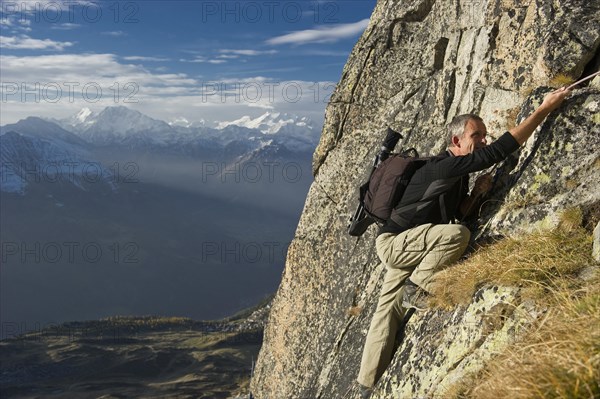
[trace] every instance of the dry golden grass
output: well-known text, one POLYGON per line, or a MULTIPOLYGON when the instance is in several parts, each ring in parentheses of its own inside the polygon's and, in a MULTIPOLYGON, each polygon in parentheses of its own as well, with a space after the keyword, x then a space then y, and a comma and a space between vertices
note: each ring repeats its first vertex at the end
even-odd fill
POLYGON ((560 225, 554 230, 540 231, 524 236, 507 238, 480 249, 465 261, 440 273, 431 301, 432 305, 445 308, 451 308, 456 305, 469 303, 476 290, 485 285, 504 285, 525 287, 523 293, 535 297, 544 294, 545 287, 561 279, 575 275, 586 266, 593 263, 592 252, 592 237, 585 229, 581 228, 581 210, 569 210, 562 215, 560 225))
POLYGON ((362 307, 358 306, 352 306, 354 307, 350 307, 347 311, 347 315, 352 316, 358 316, 362 310, 362 307))
MULTIPOLYGON (((576 81, 573 77, 565 74, 558 74, 553 78, 549 80, 548 85, 553 88, 559 88, 570 85, 576 81)), ((528 97, 533 91, 539 87, 536 84, 532 83, 526 86, 522 86, 519 90, 520 95, 524 97, 528 97)))
POLYGON ((550 86, 557 88, 563 87, 564 86, 569 85, 575 82, 575 80, 571 77, 567 75, 563 74, 560 74, 556 76, 550 81, 550 86))
POLYGON ((581 227, 582 213, 578 208, 563 212, 559 226, 551 231, 539 231, 526 236, 506 239, 481 249, 468 260, 444 272, 439 282, 432 302, 438 306, 447 307, 469 302, 474 292, 482 285, 520 285, 546 312, 523 337, 521 341, 510 346, 490 361, 479 373, 470 375, 444 393, 447 398, 495 399, 500 398, 522 399, 537 398, 600 398, 600 272, 587 281, 576 276, 584 267, 595 264, 591 256, 591 235, 581 227))
POLYGON ((499 398, 524 399, 537 398, 541 399, 552 398, 600 398, 600 294, 598 290, 599 282, 597 278, 586 286, 574 291, 562 288, 552 292, 554 306, 550 307, 547 313, 526 336, 523 341, 511 346, 488 364, 483 371, 476 375, 472 375, 450 391, 448 398, 494 399, 499 398))
POLYGON ((524 97, 529 97, 531 94, 538 86, 532 83, 526 86, 522 86, 519 90, 519 93, 524 97))
POLYGON ((507 211, 518 209, 533 205, 539 204, 544 202, 542 196, 538 193, 527 192, 526 195, 515 198, 504 203, 503 208, 507 211))
POLYGON ((565 182, 565 187, 570 190, 572 190, 576 188, 579 184, 576 180, 572 179, 567 179, 565 182))

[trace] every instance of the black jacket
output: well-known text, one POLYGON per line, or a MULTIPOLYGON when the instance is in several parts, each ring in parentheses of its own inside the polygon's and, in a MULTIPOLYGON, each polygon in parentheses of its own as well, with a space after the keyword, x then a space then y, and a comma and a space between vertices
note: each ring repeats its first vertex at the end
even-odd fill
POLYGON ((413 175, 400 202, 394 209, 386 224, 379 230, 379 234, 388 232, 399 233, 413 227, 427 223, 441 224, 448 223, 458 215, 460 203, 468 196, 469 173, 483 170, 503 160, 520 146, 508 131, 490 145, 463 156, 453 156, 449 151, 445 154, 431 159, 413 175))

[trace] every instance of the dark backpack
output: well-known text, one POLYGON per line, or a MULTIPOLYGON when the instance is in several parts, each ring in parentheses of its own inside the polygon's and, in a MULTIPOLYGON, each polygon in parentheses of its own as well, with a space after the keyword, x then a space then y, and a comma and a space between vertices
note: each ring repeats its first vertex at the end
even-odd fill
POLYGON ((373 172, 368 181, 359 188, 359 199, 361 207, 364 209, 365 215, 354 222, 349 228, 349 234, 353 236, 359 236, 363 234, 370 225, 376 222, 383 225, 390 217, 392 211, 399 203, 414 173, 427 162, 429 158, 419 158, 416 150, 411 149, 399 154, 390 154, 388 158, 379 164, 373 172))
POLYGON ((414 173, 427 162, 427 159, 410 156, 403 154, 391 154, 390 157, 379 165, 367 183, 361 187, 361 198, 367 213, 370 216, 377 222, 384 223, 388 220, 393 209, 400 201, 414 173))

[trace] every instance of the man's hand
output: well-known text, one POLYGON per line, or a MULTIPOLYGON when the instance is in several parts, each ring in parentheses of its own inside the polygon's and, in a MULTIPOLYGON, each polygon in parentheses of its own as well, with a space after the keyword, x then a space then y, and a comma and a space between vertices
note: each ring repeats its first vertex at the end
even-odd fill
POLYGON ((556 90, 550 93, 545 96, 543 102, 539 108, 546 110, 549 113, 553 111, 559 107, 565 99, 572 91, 567 89, 565 86, 561 88, 556 90))
POLYGON ((491 190, 492 186, 492 177, 491 173, 487 173, 478 177, 470 194, 460 205, 459 210, 463 218, 473 215, 476 211, 482 197, 484 195, 491 190))
POLYGON ((487 173, 478 177, 474 184, 471 194, 472 197, 479 197, 486 194, 491 190, 492 186, 492 177, 491 173, 487 173))

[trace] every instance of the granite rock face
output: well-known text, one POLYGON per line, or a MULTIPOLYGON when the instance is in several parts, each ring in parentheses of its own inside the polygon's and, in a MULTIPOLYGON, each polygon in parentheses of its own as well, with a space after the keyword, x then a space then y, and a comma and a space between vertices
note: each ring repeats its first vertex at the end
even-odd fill
POLYGON ((371 398, 426 398, 430 397, 447 398, 447 394, 462 377, 483 367, 486 361, 508 344, 513 342, 524 329, 541 314, 531 303, 525 302, 519 305, 519 290, 512 288, 495 287, 478 291, 473 301, 467 308, 460 308, 453 312, 431 311, 411 317, 405 331, 406 338, 371 398))
MULTIPOLYGON (((528 115, 560 76, 576 79, 600 68, 600 3, 586 0, 519 1, 515 0, 379 0, 369 25, 353 50, 327 108, 322 136, 313 158, 314 179, 294 239, 289 248, 285 270, 273 304, 252 383, 252 392, 257 399, 301 399, 358 397, 351 385, 358 372, 363 345, 385 272, 374 251, 375 225, 358 239, 346 234, 347 223, 356 206, 357 188, 362 181, 388 125, 405 134, 404 147, 414 147, 422 154, 435 154, 446 148, 445 125, 457 114, 472 112, 482 116, 492 137, 497 137, 528 115)), ((498 169, 495 193, 482 208, 476 236, 510 234, 539 225, 553 225, 564 207, 581 206, 587 219, 597 222, 600 194, 597 178, 600 167, 600 90, 597 79, 577 92, 535 132, 535 136, 498 169)), ((489 287, 480 291, 469 307, 448 312, 432 311, 410 318, 405 337, 385 375, 378 384, 374 397, 414 398, 439 396, 468 372, 477 370, 493 352, 514 341, 538 312, 531 304, 521 303, 516 289, 489 287)))

